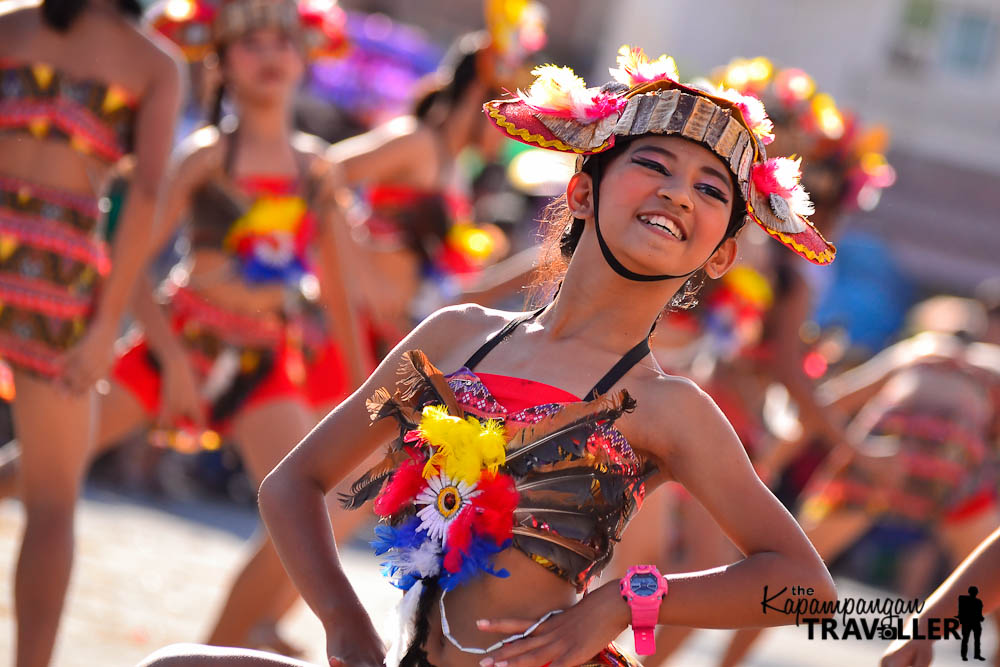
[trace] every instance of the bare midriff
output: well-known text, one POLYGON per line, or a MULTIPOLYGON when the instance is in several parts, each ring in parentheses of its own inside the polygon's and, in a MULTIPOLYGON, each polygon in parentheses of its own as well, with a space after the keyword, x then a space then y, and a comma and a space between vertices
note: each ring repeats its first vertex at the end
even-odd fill
MULTIPOLYGON (((554 609, 566 609, 575 603, 577 596, 573 585, 536 563, 514 548, 509 548, 495 557, 494 564, 497 569, 505 569, 511 574, 506 579, 484 574, 448 593, 445 600, 447 617, 452 636, 465 647, 486 648, 504 638, 504 634, 482 632, 475 626, 478 619, 515 619, 536 620, 554 609)), ((431 664, 459 667, 477 667, 484 656, 463 652, 454 646, 443 635, 437 594, 431 606, 429 617, 430 629, 426 649, 431 664)))
POLYGON ((0 133, 0 175, 18 179, 42 186, 84 196, 95 197, 110 172, 110 167, 99 159, 85 155, 74 149, 64 140, 55 138, 38 140, 24 132, 0 133))
POLYGON ((221 251, 200 249, 191 251, 188 261, 188 272, 186 286, 207 301, 223 309, 253 316, 277 315, 281 313, 285 304, 287 290, 284 285, 272 283, 255 285, 242 279, 239 274, 238 262, 231 254, 221 251))

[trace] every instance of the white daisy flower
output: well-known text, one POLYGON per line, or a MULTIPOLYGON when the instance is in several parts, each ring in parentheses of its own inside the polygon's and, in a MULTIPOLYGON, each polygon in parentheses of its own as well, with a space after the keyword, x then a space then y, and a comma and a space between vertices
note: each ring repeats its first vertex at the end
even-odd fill
POLYGON ((446 544, 448 526, 459 514, 471 499, 480 493, 474 484, 452 480, 443 473, 427 479, 427 487, 415 498, 416 505, 426 505, 416 513, 422 521, 418 529, 426 532, 431 539, 439 541, 442 545, 446 544))

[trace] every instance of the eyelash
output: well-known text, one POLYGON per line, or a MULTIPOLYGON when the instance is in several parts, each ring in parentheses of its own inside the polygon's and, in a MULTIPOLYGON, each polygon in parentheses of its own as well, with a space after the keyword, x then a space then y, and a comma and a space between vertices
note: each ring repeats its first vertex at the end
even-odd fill
MULTIPOLYGON (((665 176, 671 175, 668 169, 659 162, 639 157, 633 157, 633 162, 638 165, 655 171, 665 176)), ((722 191, 714 186, 707 184, 698 184, 705 189, 700 191, 707 195, 714 198, 725 204, 729 201, 722 191)))

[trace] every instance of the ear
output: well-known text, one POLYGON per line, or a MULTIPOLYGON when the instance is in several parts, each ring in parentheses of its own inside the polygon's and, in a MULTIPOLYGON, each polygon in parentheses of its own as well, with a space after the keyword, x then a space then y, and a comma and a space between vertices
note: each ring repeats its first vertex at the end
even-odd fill
POLYGON ((721 277, 735 264, 737 256, 738 246, 736 239, 732 237, 727 237, 706 264, 704 268, 708 276, 713 279, 717 279, 721 277))
POLYGON ((593 183, 591 176, 583 172, 578 172, 573 175, 568 183, 566 193, 568 207, 571 213, 574 218, 581 218, 593 217, 594 210, 593 205, 592 189, 593 183))

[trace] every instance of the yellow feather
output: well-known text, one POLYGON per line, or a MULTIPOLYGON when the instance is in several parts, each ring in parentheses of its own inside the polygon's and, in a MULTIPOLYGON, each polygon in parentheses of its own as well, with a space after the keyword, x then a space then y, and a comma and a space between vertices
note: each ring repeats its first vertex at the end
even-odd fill
POLYGON ((422 437, 435 450, 422 471, 425 477, 433 476, 442 470, 450 479, 475 484, 479 479, 484 468, 494 473, 504 464, 506 455, 504 426, 498 422, 492 420, 483 424, 473 417, 463 419, 451 416, 443 406, 429 406, 423 409, 419 430, 422 437))

